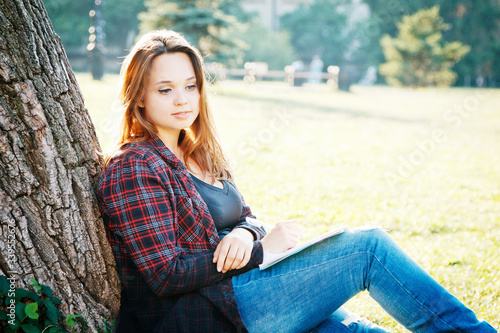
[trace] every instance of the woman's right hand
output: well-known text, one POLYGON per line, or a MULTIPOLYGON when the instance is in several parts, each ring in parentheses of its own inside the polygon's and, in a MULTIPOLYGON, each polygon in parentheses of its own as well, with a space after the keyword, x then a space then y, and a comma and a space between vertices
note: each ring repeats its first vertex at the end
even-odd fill
POLYGON ((280 253, 286 251, 291 248, 297 245, 299 241, 303 234, 301 226, 295 221, 278 221, 275 226, 261 241, 264 251, 271 253, 280 253))

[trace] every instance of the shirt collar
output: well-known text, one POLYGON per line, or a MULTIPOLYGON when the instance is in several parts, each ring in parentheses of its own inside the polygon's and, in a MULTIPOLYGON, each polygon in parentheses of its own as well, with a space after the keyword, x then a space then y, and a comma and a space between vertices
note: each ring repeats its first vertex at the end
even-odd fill
POLYGON ((188 172, 184 164, 180 161, 178 157, 167 148, 163 142, 158 136, 154 136, 148 140, 153 146, 163 159, 174 168, 178 170, 188 172))

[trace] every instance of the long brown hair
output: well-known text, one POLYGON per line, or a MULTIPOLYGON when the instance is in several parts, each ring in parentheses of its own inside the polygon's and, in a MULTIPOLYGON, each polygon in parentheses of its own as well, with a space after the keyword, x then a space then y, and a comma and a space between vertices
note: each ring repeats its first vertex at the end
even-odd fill
MULTIPOLYGON (((174 31, 164 30, 148 32, 137 42, 123 62, 121 69, 121 89, 118 99, 123 109, 122 121, 116 143, 115 152, 128 143, 144 142, 156 136, 157 132, 154 124, 147 119, 144 108, 137 106, 144 97, 146 85, 153 61, 157 56, 168 53, 182 52, 188 55, 193 66, 196 78, 196 85, 200 94, 200 111, 199 115, 190 127, 182 130, 179 144, 183 154, 184 161, 191 159, 203 170, 209 171, 216 179, 232 181, 233 177, 229 165, 228 160, 220 142, 214 122, 213 114, 208 102, 205 77, 206 73, 202 56, 198 50, 186 41, 184 37, 174 31)), ((105 159, 106 165, 112 154, 105 159)), ((189 164, 185 165, 189 168, 189 164)))

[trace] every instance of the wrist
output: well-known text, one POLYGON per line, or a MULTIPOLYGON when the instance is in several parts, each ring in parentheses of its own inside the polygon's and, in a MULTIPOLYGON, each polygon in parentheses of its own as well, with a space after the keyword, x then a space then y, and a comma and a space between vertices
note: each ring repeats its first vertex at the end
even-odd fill
POLYGON ((245 239, 249 240, 251 242, 255 241, 255 238, 252 232, 244 228, 236 228, 231 231, 236 233, 245 239))
POLYGON ((264 253, 269 252, 268 245, 269 247, 269 245, 266 238, 264 237, 261 241, 261 242, 263 249, 264 253))
POLYGON ((275 240, 265 237, 261 240, 261 242, 264 253, 272 254, 284 252, 285 250, 283 249, 281 244, 275 240))

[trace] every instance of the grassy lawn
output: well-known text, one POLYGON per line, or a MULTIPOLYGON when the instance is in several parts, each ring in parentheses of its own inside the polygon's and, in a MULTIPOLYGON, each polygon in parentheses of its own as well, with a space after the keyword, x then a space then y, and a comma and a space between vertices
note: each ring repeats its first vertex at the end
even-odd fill
MULTIPOLYGON (((279 83, 248 85, 233 80, 214 84, 212 102, 221 134, 233 159, 238 185, 256 215, 261 219, 272 223, 281 219, 296 219, 303 224, 309 238, 338 225, 361 226, 369 224, 379 226, 388 231, 405 250, 436 279, 481 317, 498 329, 500 322, 500 183, 500 90, 454 89, 405 90, 388 87, 354 87, 351 93, 332 91, 326 86, 289 87, 279 83)), ((79 74, 78 79, 102 146, 109 147, 112 127, 118 118, 110 112, 117 89, 117 76, 107 75, 103 82, 93 82, 87 74, 79 74)), ((367 294, 363 293, 347 303, 348 308, 395 332, 407 332, 386 314, 367 294)))

